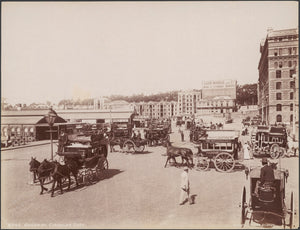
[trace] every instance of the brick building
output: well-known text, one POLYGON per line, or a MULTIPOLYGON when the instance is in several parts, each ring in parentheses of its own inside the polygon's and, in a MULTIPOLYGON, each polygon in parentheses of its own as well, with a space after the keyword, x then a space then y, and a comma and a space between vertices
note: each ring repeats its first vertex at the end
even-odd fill
POLYGON ((186 91, 180 91, 178 94, 178 115, 195 114, 197 110, 196 108, 197 103, 202 99, 202 90, 190 90, 186 91))
POLYGON ((259 72, 258 87, 258 108, 263 121, 267 124, 274 124, 275 122, 290 123, 293 121, 293 112, 298 106, 298 98, 298 88, 296 83, 298 82, 298 29, 292 29, 278 30, 268 29, 267 35, 260 45, 260 51, 261 55, 258 67, 259 72))
POLYGON ((175 101, 165 101, 155 102, 152 101, 148 102, 142 102, 132 103, 134 104, 134 108, 135 110, 138 115, 147 117, 152 118, 167 118, 172 117, 177 115, 177 102, 175 101))
POLYGON ((198 101, 196 105, 197 109, 197 114, 206 114, 223 113, 236 112, 236 96, 237 80, 228 79, 226 80, 222 80, 202 81, 202 99, 198 101))

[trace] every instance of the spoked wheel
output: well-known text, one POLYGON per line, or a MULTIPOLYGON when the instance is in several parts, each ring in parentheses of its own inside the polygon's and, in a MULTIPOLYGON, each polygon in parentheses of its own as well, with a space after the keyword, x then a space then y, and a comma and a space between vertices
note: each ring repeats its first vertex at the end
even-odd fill
POLYGON ((135 150, 135 145, 132 141, 128 140, 129 141, 125 141, 123 146, 123 150, 126 152, 134 152, 135 150))
POLYGON ((281 149, 279 145, 277 144, 273 144, 270 149, 270 157, 273 159, 277 159, 280 155, 280 150, 281 152, 280 148, 281 149))
POLYGON ((94 177, 94 173, 93 173, 92 169, 86 169, 85 180, 86 183, 91 183, 93 181, 94 177))
POLYGON ((209 162, 210 162, 207 158, 199 156, 196 159, 196 169, 202 171, 206 171, 209 167, 209 162))
POLYGON ((294 216, 295 214, 294 205, 293 192, 291 192, 291 196, 290 207, 290 212, 289 225, 291 230, 294 226, 293 227, 294 223, 294 216))
POLYGON ((136 145, 134 146, 135 152, 143 152, 145 148, 145 146, 144 145, 140 145, 138 146, 136 145))
POLYGON ((242 227, 244 226, 246 219, 246 190, 245 185, 243 188, 241 200, 241 223, 242 227))
POLYGON ((224 152, 223 153, 219 153, 216 157, 214 161, 214 164, 217 170, 221 172, 231 172, 235 165, 235 162, 233 156, 231 154, 224 152))

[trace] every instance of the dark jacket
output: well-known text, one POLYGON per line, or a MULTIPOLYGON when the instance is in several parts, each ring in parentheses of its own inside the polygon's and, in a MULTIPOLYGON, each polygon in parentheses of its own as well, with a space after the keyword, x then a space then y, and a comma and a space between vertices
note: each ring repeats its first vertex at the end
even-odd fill
POLYGON ((266 165, 261 168, 261 173, 260 178, 261 184, 264 184, 266 182, 273 182, 275 181, 274 172, 273 168, 270 166, 266 165))

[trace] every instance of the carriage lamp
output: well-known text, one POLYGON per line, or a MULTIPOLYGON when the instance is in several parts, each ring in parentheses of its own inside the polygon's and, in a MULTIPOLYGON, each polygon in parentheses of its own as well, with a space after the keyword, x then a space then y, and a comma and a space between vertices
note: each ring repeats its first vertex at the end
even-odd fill
POLYGON ((48 112, 46 116, 45 114, 45 118, 50 128, 50 129, 49 133, 50 131, 51 148, 51 160, 53 160, 53 143, 52 132, 52 128, 54 124, 55 120, 57 116, 57 114, 52 108, 51 106, 48 112))

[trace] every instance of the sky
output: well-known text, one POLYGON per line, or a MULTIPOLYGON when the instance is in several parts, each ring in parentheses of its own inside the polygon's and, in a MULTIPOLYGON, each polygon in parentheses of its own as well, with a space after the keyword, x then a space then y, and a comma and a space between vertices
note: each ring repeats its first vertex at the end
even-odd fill
POLYGON ((200 89, 202 80, 236 79, 239 84, 256 83, 258 79, 258 64, 260 56, 259 48, 261 40, 267 36, 267 29, 271 27, 275 30, 294 28, 298 27, 298 5, 297 1, 239 2, 169 2, 102 2, 2 2, 1 37, 2 41, 1 64, 1 96, 11 103, 51 102, 56 103, 63 99, 79 99, 115 95, 149 94, 174 90, 200 89))

